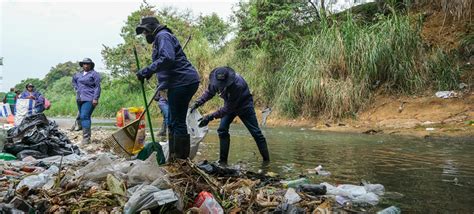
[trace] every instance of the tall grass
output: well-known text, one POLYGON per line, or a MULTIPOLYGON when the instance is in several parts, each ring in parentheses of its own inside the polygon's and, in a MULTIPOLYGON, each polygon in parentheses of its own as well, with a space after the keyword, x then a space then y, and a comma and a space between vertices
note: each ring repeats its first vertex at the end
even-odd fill
POLYGON ((424 89, 434 81, 437 88, 453 88, 459 78, 459 71, 449 61, 447 56, 424 49, 420 34, 418 25, 410 22, 409 17, 393 15, 381 18, 376 24, 368 26, 357 23, 349 15, 348 19, 338 24, 324 26, 309 39, 296 46, 289 46, 285 51, 286 60, 282 70, 273 78, 278 80, 274 87, 266 90, 275 90, 274 105, 284 114, 291 117, 300 116, 321 116, 332 119, 355 115, 373 96, 376 91, 381 90, 390 93, 414 93, 424 89))

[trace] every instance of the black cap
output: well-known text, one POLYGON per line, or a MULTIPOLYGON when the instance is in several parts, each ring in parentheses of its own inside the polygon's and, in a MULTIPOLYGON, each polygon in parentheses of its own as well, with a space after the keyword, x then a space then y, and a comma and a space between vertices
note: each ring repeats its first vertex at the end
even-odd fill
POLYGON ((220 90, 223 90, 224 87, 228 87, 229 86, 234 82, 236 78, 236 74, 234 70, 232 68, 228 67, 216 67, 210 74, 210 83, 215 86, 220 90))
POLYGON ((146 30, 150 32, 154 31, 155 28, 160 24, 157 18, 155 17, 150 16, 148 17, 144 17, 142 18, 140 23, 136 28, 136 34, 138 35, 142 33, 146 30))
POLYGON ((94 63, 90 58, 84 58, 83 60, 79 62, 79 64, 82 68, 83 64, 91 64, 91 68, 94 69, 95 64, 94 63))

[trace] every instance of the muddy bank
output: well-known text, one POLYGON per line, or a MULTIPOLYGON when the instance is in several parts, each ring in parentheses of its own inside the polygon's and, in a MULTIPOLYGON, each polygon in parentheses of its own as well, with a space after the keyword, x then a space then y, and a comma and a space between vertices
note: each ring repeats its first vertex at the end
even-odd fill
MULTIPOLYGON (((474 127, 471 121, 474 121, 474 93, 461 94, 449 99, 442 99, 432 95, 395 97, 379 96, 373 99, 372 103, 363 110, 359 112, 356 119, 350 119, 332 120, 317 118, 313 119, 300 117, 295 119, 289 119, 278 116, 276 112, 272 112, 268 119, 267 126, 272 127, 284 126, 299 127, 310 130, 330 131, 356 133, 381 134, 408 135, 422 137, 439 136, 462 137, 474 137, 474 127)), ((259 118, 261 118, 260 111, 257 112, 259 118)))

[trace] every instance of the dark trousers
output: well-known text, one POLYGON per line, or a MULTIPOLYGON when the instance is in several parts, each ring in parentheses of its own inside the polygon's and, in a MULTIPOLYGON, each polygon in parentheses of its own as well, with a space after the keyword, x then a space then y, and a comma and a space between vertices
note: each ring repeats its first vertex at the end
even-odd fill
POLYGON ((91 116, 93 112, 95 107, 92 105, 92 101, 77 101, 78 108, 79 112, 79 115, 81 122, 82 127, 86 129, 90 129, 91 127, 91 116))
POLYGON ((187 130, 186 121, 187 112, 189 104, 191 99, 198 89, 199 83, 168 89, 167 96, 168 94, 169 114, 169 120, 170 124, 169 125, 171 134, 175 136, 184 136, 188 134, 187 130))
POLYGON ((230 144, 230 140, 229 129, 230 125, 234 119, 238 116, 244 124, 254 139, 260 152, 262 156, 264 161, 269 161, 269 157, 267 145, 266 140, 259 127, 257 119, 254 108, 248 108, 241 112, 237 113, 233 113, 225 116, 221 119, 219 127, 217 131, 219 136, 220 142, 220 161, 227 162, 228 155, 230 144))

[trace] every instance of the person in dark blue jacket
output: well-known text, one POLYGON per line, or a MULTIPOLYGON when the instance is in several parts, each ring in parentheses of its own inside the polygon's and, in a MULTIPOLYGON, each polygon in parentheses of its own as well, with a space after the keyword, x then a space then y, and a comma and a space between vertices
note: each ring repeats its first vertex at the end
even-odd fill
POLYGON ((217 131, 219 136, 220 144, 220 151, 219 164, 227 164, 230 142, 229 128, 234 118, 238 116, 252 135, 256 143, 264 162, 270 161, 266 140, 259 127, 254 107, 253 99, 248 86, 244 79, 239 75, 230 67, 219 67, 210 72, 209 79, 209 84, 207 89, 204 93, 191 107, 191 112, 201 106, 217 94, 224 100, 224 106, 213 113, 205 116, 201 119, 199 126, 201 127, 205 126, 211 121, 217 118, 221 118, 220 124, 217 131))
POLYGON ((175 158, 185 159, 189 157, 190 147, 190 136, 187 131, 186 118, 189 103, 192 97, 196 92, 200 82, 198 73, 186 57, 178 40, 171 30, 165 26, 161 25, 155 17, 144 17, 136 28, 137 35, 144 34, 147 42, 153 45, 152 60, 154 61, 149 65, 136 73, 137 77, 140 81, 148 80, 155 72, 159 83, 158 90, 162 91, 167 90, 169 109, 170 132, 169 133, 169 156, 171 160, 175 158))

